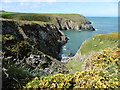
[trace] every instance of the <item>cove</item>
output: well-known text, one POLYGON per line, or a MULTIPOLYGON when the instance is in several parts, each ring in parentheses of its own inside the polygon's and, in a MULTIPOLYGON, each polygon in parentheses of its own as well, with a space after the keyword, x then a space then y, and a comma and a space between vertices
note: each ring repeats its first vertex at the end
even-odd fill
POLYGON ((69 38, 68 42, 62 47, 61 55, 62 53, 62 58, 66 57, 70 57, 76 54, 77 50, 79 49, 81 44, 86 40, 94 35, 99 34, 104 34, 112 32, 118 31, 118 18, 116 17, 88 17, 88 20, 91 21, 93 26, 96 30, 97 31, 86 31, 70 30, 62 30, 62 32, 69 38))

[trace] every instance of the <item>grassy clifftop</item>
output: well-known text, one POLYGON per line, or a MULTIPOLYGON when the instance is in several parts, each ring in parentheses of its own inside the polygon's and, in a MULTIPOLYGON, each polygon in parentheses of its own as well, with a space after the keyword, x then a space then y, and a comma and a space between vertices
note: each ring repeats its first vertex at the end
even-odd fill
POLYGON ((71 20, 79 24, 83 21, 88 21, 83 15, 77 14, 57 14, 43 13, 24 13, 10 12, 4 12, 0 11, 1 15, 2 13, 2 18, 11 19, 21 20, 34 21, 38 21, 50 23, 57 25, 56 17, 57 18, 62 18, 64 20, 71 20))
POLYGON ((91 52, 92 51, 99 51, 101 49, 105 49, 103 48, 118 46, 119 42, 119 39, 120 31, 111 33, 105 34, 103 34, 95 35, 84 42, 78 51, 79 55, 81 53, 82 54, 86 54, 91 52))

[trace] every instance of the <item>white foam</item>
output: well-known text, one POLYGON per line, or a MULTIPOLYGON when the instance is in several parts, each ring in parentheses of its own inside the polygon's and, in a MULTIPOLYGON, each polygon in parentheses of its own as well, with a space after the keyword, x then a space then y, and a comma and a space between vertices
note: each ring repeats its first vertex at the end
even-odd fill
POLYGON ((63 48, 63 50, 66 50, 66 48, 63 48))
POLYGON ((95 31, 98 31, 98 29, 95 29, 95 31))
POLYGON ((62 46, 65 48, 66 48, 66 46, 62 46))
POLYGON ((70 37, 66 37, 69 39, 70 39, 70 37))

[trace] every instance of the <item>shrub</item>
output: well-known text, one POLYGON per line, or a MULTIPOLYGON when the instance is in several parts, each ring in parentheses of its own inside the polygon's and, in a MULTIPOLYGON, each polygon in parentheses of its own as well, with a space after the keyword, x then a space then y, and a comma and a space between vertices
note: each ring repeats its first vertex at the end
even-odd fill
POLYGON ((45 89, 50 88, 67 88, 71 89, 78 88, 92 88, 90 89, 99 88, 118 88, 120 87, 119 83, 118 74, 118 70, 120 65, 118 53, 120 50, 117 48, 112 49, 108 48, 110 49, 105 49, 98 53, 93 55, 92 57, 86 60, 85 61, 85 71, 79 72, 74 73, 76 74, 56 74, 52 76, 44 77, 39 77, 41 78, 36 77, 30 82, 26 84, 27 85, 23 87, 25 88, 41 88, 45 89))

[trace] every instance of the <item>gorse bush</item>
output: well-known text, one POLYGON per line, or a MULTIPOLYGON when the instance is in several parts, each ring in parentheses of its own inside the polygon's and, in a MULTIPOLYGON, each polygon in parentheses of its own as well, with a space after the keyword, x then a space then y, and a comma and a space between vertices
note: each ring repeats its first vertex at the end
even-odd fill
POLYGON ((36 77, 30 82, 26 84, 27 85, 23 87, 25 88, 41 88, 45 89, 50 88, 67 88, 71 89, 78 88, 92 88, 90 89, 99 88, 110 88, 110 89, 114 88, 118 88, 120 87, 119 82, 118 75, 120 63, 119 60, 120 57, 118 56, 120 51, 120 49, 118 48, 111 49, 109 48, 110 49, 105 49, 98 53, 93 55, 92 57, 86 60, 85 59, 84 65, 85 63, 85 71, 79 72, 74 73, 76 74, 56 74, 52 76, 44 77, 39 77, 41 78, 36 77))
POLYGON ((120 64, 119 60, 120 58, 119 53, 120 55, 119 50, 120 52, 119 48, 114 48, 114 50, 110 48, 108 48, 103 50, 101 51, 103 52, 96 53, 91 57, 86 60, 85 61, 85 67, 88 71, 88 69, 91 70, 98 70, 102 69, 103 70, 107 70, 113 68, 116 70, 117 73, 120 64))

